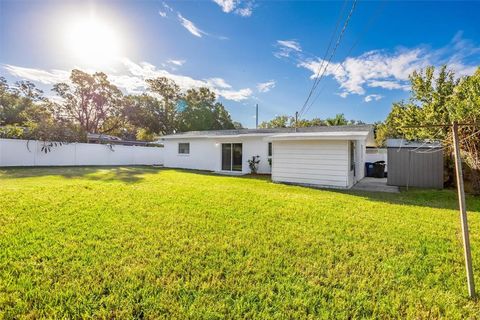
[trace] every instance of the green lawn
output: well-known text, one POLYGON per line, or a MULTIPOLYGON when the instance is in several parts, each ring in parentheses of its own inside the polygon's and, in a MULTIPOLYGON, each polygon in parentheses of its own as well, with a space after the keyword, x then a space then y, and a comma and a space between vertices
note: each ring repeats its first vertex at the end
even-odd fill
MULTIPOLYGON (((181 318, 275 318, 279 319, 318 318, 480 318, 480 302, 467 299, 460 226, 454 191, 412 191, 399 194, 381 194, 319 190, 275 184, 264 178, 217 176, 196 172, 136 167, 132 168, 60 168, 0 170, 0 318, 181 318)), ((467 198, 476 281, 480 285, 480 199, 467 198)))

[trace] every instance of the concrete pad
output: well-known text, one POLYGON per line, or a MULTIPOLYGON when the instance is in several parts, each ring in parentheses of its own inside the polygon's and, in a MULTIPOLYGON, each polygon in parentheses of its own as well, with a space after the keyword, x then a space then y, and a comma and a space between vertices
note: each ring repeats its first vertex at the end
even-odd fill
POLYGON ((368 191, 375 192, 399 193, 399 187, 395 186, 391 186, 387 185, 387 178, 381 178, 365 177, 352 187, 352 190, 368 191))

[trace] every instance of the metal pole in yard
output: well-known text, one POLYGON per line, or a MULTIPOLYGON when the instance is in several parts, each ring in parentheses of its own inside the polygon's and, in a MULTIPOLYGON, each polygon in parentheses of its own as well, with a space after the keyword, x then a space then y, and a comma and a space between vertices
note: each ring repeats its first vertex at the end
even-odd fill
POLYGON ((300 113, 296 112, 295 113, 295 132, 297 132, 298 122, 298 114, 300 113))
POLYGON ((258 129, 258 102, 256 105, 256 129, 258 129))
POLYGON ((458 123, 454 122, 452 126, 453 139, 453 143, 455 159, 456 176, 458 193, 460 213, 461 222, 462 226, 462 233, 463 239, 466 270, 469 296, 474 299, 475 295, 475 289, 470 245, 468 223, 466 209, 464 186, 460 151, 458 137, 458 123))

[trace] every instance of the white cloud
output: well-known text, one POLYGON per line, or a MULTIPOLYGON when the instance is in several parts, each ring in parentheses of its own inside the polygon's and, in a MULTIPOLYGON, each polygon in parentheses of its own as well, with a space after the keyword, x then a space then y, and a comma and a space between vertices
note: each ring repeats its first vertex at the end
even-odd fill
MULTIPOLYGON (((325 70, 326 63, 320 59, 305 59, 297 54, 296 58, 302 61, 296 65, 312 72, 311 76, 312 80, 320 74, 332 77, 339 83, 341 91, 340 96, 345 97, 351 94, 364 95, 367 88, 381 88, 389 90, 410 90, 408 78, 413 71, 422 69, 430 65, 439 66, 445 64, 459 76, 472 74, 477 68, 476 64, 467 64, 465 61, 472 57, 477 57, 477 64, 480 47, 476 46, 470 41, 461 39, 461 35, 457 34, 447 46, 436 50, 425 47, 421 47, 410 49, 398 49, 393 52, 382 50, 375 50, 364 53, 356 57, 347 57, 343 62, 331 62, 325 70)), ((278 57, 278 52, 274 54, 278 57)))
POLYGON ((166 63, 172 64, 178 66, 183 66, 181 65, 185 64, 186 60, 178 60, 174 59, 170 59, 166 61, 168 62, 166 63))
POLYGON ((43 84, 53 84, 68 81, 70 73, 66 71, 53 69, 49 71, 40 69, 31 68, 27 68, 6 64, 2 66, 12 75, 16 77, 42 83, 43 84))
MULTIPOLYGON (((109 73, 108 76, 111 82, 129 94, 137 94, 146 92, 148 86, 144 80, 159 77, 165 77, 171 79, 180 86, 181 90, 187 90, 193 88, 208 87, 218 95, 228 100, 237 101, 241 101, 249 99, 252 94, 252 90, 248 88, 244 88, 236 90, 222 78, 216 77, 208 78, 204 80, 178 74, 162 69, 157 69, 157 67, 147 62, 136 63, 127 58, 123 58, 116 72, 109 73)), ((35 68, 28 68, 10 65, 3 65, 3 68, 12 75, 19 78, 45 84, 53 84, 61 82, 68 82, 70 72, 63 70, 53 70, 49 71, 35 68)))
POLYGON ((228 13, 232 13, 232 12, 243 17, 248 17, 252 15, 253 11, 253 0, 248 1, 238 0, 213 0, 214 2, 220 6, 223 12, 228 13))
POLYGON ((214 78, 206 79, 208 86, 221 88, 224 89, 228 89, 232 87, 232 86, 227 83, 224 79, 220 78, 216 77, 218 78, 214 78))
POLYGON ((183 27, 189 31, 192 34, 197 37, 203 37, 201 36, 208 34, 195 26, 193 22, 185 18, 179 13, 177 13, 177 16, 179 20, 183 27))
POLYGON ((175 10, 164 2, 163 3, 163 8, 166 10, 159 10, 158 14, 163 18, 172 19, 177 21, 188 31, 195 36, 201 38, 204 36, 208 36, 216 38, 220 40, 228 40, 228 37, 220 35, 211 34, 202 30, 198 27, 190 20, 184 17, 180 12, 175 10))
POLYGON ((423 50, 419 49, 414 50, 398 52, 394 54, 389 54, 382 51, 371 51, 354 58, 349 57, 341 63, 329 63, 325 71, 326 62, 320 60, 309 60, 301 62, 299 66, 307 69, 312 72, 311 79, 319 75, 332 76, 339 83, 343 93, 347 95, 352 94, 365 95, 365 86, 380 87, 387 89, 404 89, 407 85, 408 75, 414 71, 427 66, 428 64, 426 60, 422 58, 423 50))
POLYGON ((480 54, 480 45, 476 44, 469 40, 463 39, 460 31, 446 46, 438 49, 433 49, 427 46, 421 46, 414 48, 399 48, 393 51, 381 50, 373 50, 362 54, 356 57, 348 57, 340 62, 330 62, 326 68, 326 62, 319 58, 306 58, 302 51, 300 43, 294 40, 278 40, 276 45, 278 49, 272 53, 278 58, 285 58, 296 63, 298 67, 305 68, 311 72, 310 78, 314 79, 319 76, 330 77, 336 80, 341 90, 338 94, 342 97, 346 97, 351 94, 365 95, 368 88, 380 88, 388 90, 409 90, 410 86, 408 77, 413 71, 422 69, 431 65, 436 66, 447 65, 449 69, 453 70, 457 77, 473 74, 478 67, 480 54))
POLYGON ((382 95, 374 94, 370 94, 372 95, 367 95, 364 99, 365 102, 377 101, 383 98, 383 96, 382 95))
POLYGON ((295 51, 300 52, 302 51, 300 44, 299 45, 298 41, 292 40, 277 40, 277 44, 284 47, 291 49, 295 51))
POLYGON ((260 92, 264 93, 269 91, 275 87, 276 83, 274 80, 272 80, 262 83, 258 83, 257 86, 257 90, 260 92))
POLYGON ((216 93, 221 96, 228 100, 238 101, 242 101, 248 99, 252 94, 252 90, 248 88, 244 89, 241 89, 236 91, 234 90, 217 90, 216 93))
POLYGON ((409 90, 410 86, 407 84, 403 84, 399 83, 394 80, 371 80, 366 84, 370 87, 378 87, 390 90, 396 89, 409 90))
POLYGON ((240 8, 235 11, 237 14, 243 17, 248 17, 252 15, 253 11, 252 7, 246 7, 244 8, 240 8))
POLYGON ((235 0, 214 0, 215 4, 216 3, 222 8, 223 12, 229 13, 233 11, 235 9, 236 5, 235 0))
POLYGON ((289 56, 293 53, 299 54, 298 53, 302 52, 301 46, 300 45, 298 41, 294 40, 277 40, 276 45, 278 49, 274 54, 276 58, 286 58, 291 57, 289 56))

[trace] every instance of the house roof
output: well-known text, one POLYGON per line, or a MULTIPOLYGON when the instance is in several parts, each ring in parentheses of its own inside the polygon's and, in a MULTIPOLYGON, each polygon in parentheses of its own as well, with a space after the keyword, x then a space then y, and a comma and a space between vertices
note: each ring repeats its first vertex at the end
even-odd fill
POLYGON ((442 145, 440 141, 431 140, 419 140, 411 141, 403 139, 387 139, 386 146, 387 144, 387 148, 427 148, 425 149, 432 148, 438 148, 442 147, 442 145))
POLYGON ((164 139, 201 138, 239 137, 244 136, 274 136, 278 135, 287 136, 296 136, 300 137, 303 134, 310 137, 317 136, 344 136, 354 134, 368 133, 373 132, 373 125, 346 125, 344 126, 321 126, 296 128, 246 129, 222 130, 192 131, 173 134, 160 137, 164 139))

